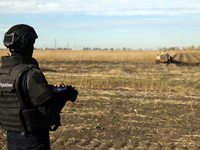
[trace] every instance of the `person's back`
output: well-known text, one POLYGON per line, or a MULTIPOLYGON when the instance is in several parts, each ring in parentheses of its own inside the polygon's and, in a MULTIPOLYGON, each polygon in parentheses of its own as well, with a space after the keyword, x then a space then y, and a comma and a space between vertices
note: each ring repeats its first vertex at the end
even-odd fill
POLYGON ((39 68, 38 63, 32 56, 34 43, 37 36, 35 30, 31 27, 27 25, 20 24, 12 27, 5 33, 4 40, 4 45, 9 48, 12 56, 2 56, 2 65, 0 69, 0 125, 3 129, 7 131, 8 150, 29 149, 34 149, 49 150, 50 148, 49 134, 50 126, 56 124, 60 121, 57 116, 65 104, 67 100, 75 101, 77 96, 78 92, 72 88, 65 91, 60 92, 57 96, 54 96, 51 87, 47 82, 44 75, 39 68))

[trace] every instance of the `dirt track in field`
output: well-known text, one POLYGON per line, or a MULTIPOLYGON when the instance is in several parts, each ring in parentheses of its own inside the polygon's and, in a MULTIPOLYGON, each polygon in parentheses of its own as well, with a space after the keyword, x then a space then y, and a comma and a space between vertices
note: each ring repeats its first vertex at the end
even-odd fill
MULTIPOLYGON (((167 91, 146 89, 133 89, 126 87, 122 88, 104 89, 96 89, 89 87, 83 87, 75 85, 80 93, 75 103, 67 102, 61 113, 61 125, 56 132, 51 132, 50 137, 52 150, 104 150, 108 149, 110 150, 121 149, 125 150, 140 149, 151 149, 155 150, 174 149, 178 150, 183 149, 200 149, 200 101, 200 92, 197 90, 185 90, 181 91, 171 90, 167 91)), ((162 80, 173 82, 175 84, 194 86, 198 89, 200 76, 200 69, 199 65, 192 66, 188 65, 183 65, 179 66, 175 64, 167 64, 143 63, 117 62, 69 62, 65 63, 61 62, 40 62, 40 66, 49 81, 52 78, 66 76, 90 76, 99 77, 108 75, 115 76, 134 77, 138 79, 144 78, 147 75, 153 79, 161 75, 163 76, 162 80)), ((0 149, 6 149, 6 141, 5 134, 0 133, 0 149)))

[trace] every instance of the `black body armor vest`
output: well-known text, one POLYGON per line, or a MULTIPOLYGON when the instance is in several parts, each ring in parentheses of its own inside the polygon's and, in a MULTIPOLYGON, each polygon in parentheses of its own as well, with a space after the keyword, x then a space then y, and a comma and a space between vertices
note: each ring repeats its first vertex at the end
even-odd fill
MULTIPOLYGON (((4 129, 8 131, 15 132, 33 132, 46 129, 49 129, 51 125, 55 124, 55 114, 47 115, 46 116, 39 111, 34 105, 30 105, 32 100, 28 99, 24 99, 22 89, 22 78, 24 74, 24 73, 36 70, 36 72, 40 70, 39 69, 36 65, 25 63, 27 64, 21 63, 20 64, 14 63, 13 65, 5 65, 8 62, 8 64, 11 62, 6 61, 9 57, 5 58, 2 57, 2 66, 3 66, 0 70, 0 126, 4 129), (29 104, 28 106, 26 105, 29 104)), ((48 96, 48 98, 51 98, 51 96, 47 91, 45 96, 43 93, 43 97, 48 96)))

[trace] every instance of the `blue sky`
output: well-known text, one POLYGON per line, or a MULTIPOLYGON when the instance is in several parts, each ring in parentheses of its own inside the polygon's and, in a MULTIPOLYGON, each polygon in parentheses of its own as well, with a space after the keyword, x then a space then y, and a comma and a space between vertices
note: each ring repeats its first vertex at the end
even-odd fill
POLYGON ((43 48, 68 47, 74 49, 81 49, 84 47, 115 48, 123 48, 123 47, 135 49, 157 49, 161 47, 171 47, 175 46, 182 47, 187 47, 192 45, 196 46, 200 45, 200 0, 115 0, 37 0, 0 0, 0 48, 4 48, 3 41, 4 34, 11 26, 18 24, 27 24, 35 28, 39 38, 36 40, 35 47, 38 48, 43 48))

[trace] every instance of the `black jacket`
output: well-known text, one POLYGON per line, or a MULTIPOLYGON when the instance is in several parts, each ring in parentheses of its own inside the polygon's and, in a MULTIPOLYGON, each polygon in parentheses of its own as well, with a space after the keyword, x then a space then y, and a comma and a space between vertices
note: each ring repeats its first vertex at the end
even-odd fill
POLYGON ((64 91, 60 93, 55 97, 46 80, 44 76, 40 70, 38 66, 38 62, 34 59, 29 57, 15 56, 2 56, 2 65, 0 71, 0 93, 1 91, 0 98, 0 125, 3 129, 14 132, 34 132, 40 130, 45 130, 49 129, 51 125, 55 124, 55 113, 60 111, 63 107, 68 99, 69 95, 68 93, 64 91))

